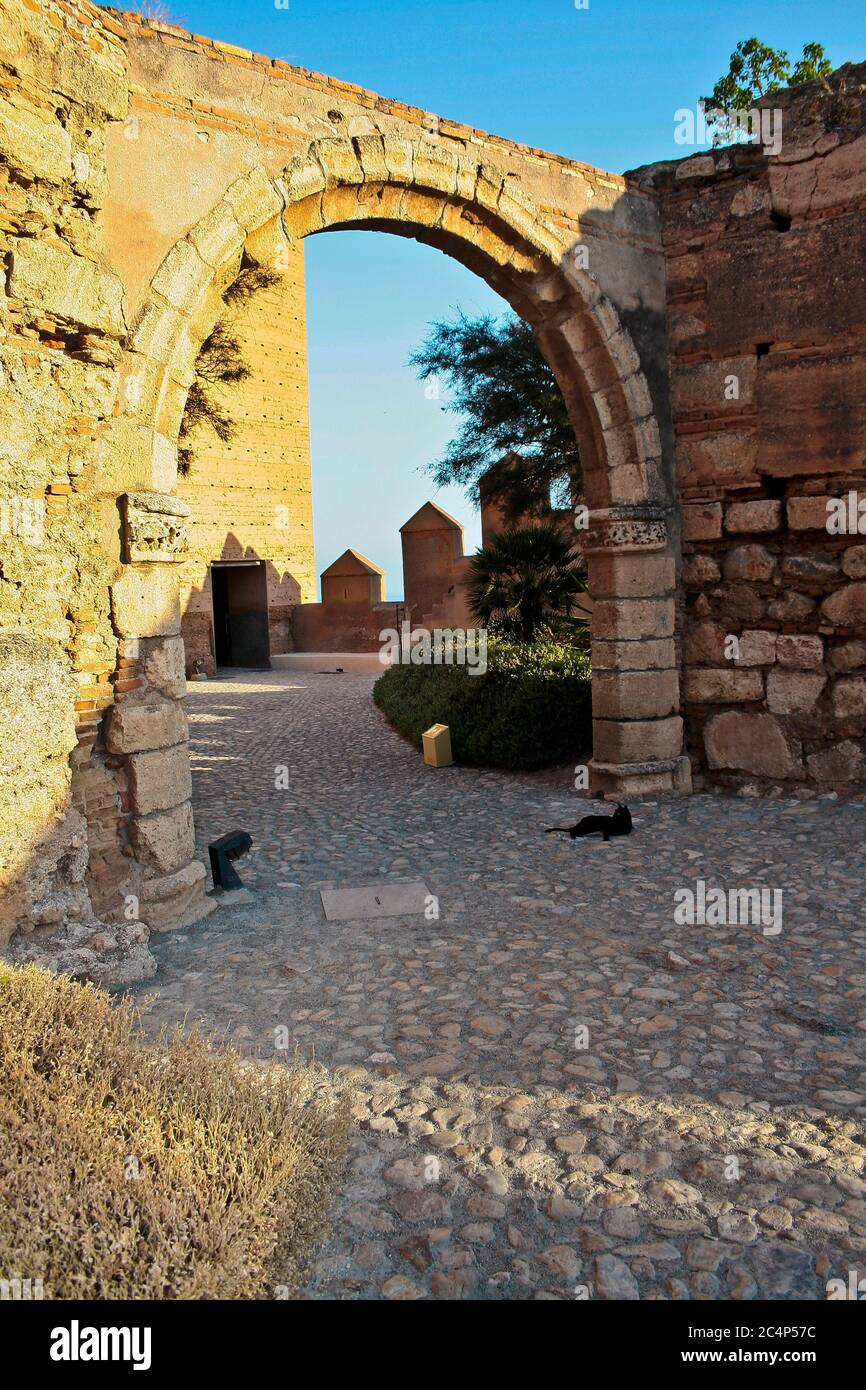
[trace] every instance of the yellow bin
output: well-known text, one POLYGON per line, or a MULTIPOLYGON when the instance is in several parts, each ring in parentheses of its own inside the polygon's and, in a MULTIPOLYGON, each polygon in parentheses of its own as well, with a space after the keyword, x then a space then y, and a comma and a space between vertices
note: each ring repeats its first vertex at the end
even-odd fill
POLYGON ((422 734, 423 756, 426 764, 435 767, 442 767, 452 765, 453 761, 449 726, 442 724, 436 724, 422 734))

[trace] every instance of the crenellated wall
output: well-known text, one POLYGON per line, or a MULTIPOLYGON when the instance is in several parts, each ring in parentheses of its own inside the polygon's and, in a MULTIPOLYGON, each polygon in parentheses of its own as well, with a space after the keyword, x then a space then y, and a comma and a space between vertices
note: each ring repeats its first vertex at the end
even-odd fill
POLYGON ((401 527, 404 597, 398 600, 382 600, 384 571, 356 551, 348 549, 321 574, 322 602, 298 604, 293 613, 293 647, 300 652, 378 653, 383 629, 400 628, 405 621, 417 628, 466 628, 475 625, 466 602, 464 585, 468 563, 463 548, 463 526, 433 502, 427 502, 401 527))

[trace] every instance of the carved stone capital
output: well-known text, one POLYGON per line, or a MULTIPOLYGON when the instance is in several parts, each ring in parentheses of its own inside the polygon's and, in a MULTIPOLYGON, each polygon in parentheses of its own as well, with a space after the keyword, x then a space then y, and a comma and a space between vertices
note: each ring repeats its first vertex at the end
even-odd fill
POLYGON ((124 495, 121 500, 123 523, 123 558, 125 563, 172 563, 181 561, 188 551, 189 539, 186 523, 190 510, 188 505, 174 496, 153 492, 138 492, 124 495))
POLYGON ((668 542, 668 528, 665 510, 647 506, 624 507, 590 510, 588 528, 582 550, 586 553, 600 552, 607 553, 651 552, 666 549, 668 542))

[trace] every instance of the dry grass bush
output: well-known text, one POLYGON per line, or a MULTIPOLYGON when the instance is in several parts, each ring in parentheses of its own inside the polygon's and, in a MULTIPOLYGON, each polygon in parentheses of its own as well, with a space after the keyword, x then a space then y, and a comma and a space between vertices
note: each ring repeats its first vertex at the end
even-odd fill
POLYGON ((101 990, 29 966, 0 972, 0 1278, 43 1278, 45 1299, 255 1299, 275 1296, 275 1286, 297 1289, 307 1255, 324 1233, 326 1213, 342 1172, 348 1123, 345 1107, 331 1089, 321 1067, 258 1067, 228 1048, 210 1048, 205 1038, 176 1031, 149 1047, 142 1039, 138 1012, 130 1001, 114 1002, 101 990))

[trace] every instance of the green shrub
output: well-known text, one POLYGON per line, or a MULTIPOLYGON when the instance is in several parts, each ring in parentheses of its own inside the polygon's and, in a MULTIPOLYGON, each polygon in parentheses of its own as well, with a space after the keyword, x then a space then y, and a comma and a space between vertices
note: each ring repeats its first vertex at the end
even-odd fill
POLYGON ((372 695, 376 704, 395 729, 420 749, 424 730, 438 722, 450 726, 453 756, 460 763, 516 769, 529 769, 558 765, 576 756, 591 744, 591 671, 587 653, 550 641, 522 644, 489 637, 486 674, 474 675, 467 666, 429 665, 394 665, 377 681, 372 695))

